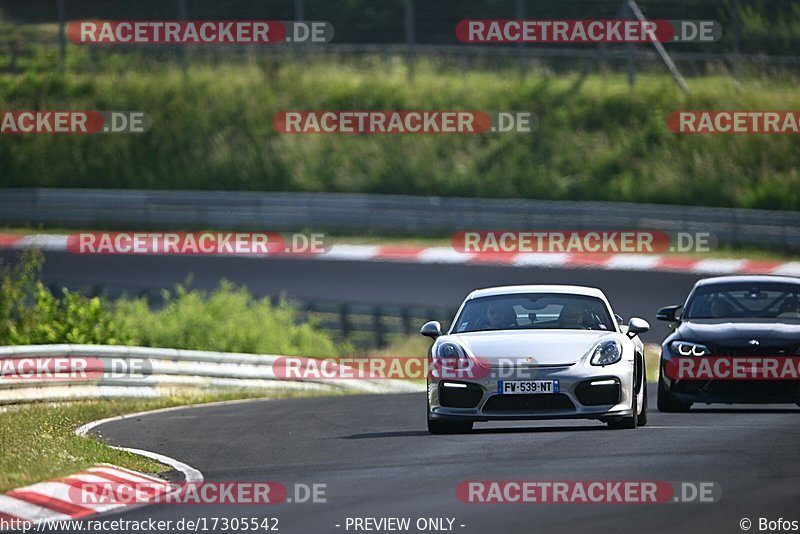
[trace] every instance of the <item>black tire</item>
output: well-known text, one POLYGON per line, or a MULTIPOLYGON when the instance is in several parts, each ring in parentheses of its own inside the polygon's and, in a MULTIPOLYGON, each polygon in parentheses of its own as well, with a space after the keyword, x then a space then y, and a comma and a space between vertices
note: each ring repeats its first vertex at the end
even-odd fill
POLYGON ((633 429, 637 428, 638 416, 630 416, 618 418, 619 419, 609 420, 607 423, 609 429, 633 429))
POLYGON ((646 425, 648 421, 648 400, 647 385, 646 378, 643 378, 643 382, 642 386, 643 390, 643 405, 641 413, 637 416, 637 426, 641 427, 646 425))
POLYGON ((631 406, 632 415, 613 419, 607 422, 609 429, 633 429, 637 428, 638 418, 638 394, 635 393, 635 387, 634 389, 632 399, 632 408, 631 406))
POLYGON ((472 430, 474 422, 470 421, 463 422, 459 421, 451 421, 431 420, 430 417, 427 421, 427 425, 428 431, 432 434, 457 434, 466 433, 472 430))
POLYGON ((642 412, 638 414, 638 398, 639 394, 636 391, 636 387, 634 387, 632 398, 632 415, 614 419, 607 421, 608 428, 613 429, 634 429, 647 423, 647 392, 646 385, 643 358, 637 366, 639 371, 633 375, 639 384, 639 391, 644 395, 642 412))
POLYGON ((659 378, 658 386, 657 405, 659 411, 667 413, 683 413, 688 412, 691 406, 691 403, 685 403, 678 400, 665 388, 661 379, 659 378))

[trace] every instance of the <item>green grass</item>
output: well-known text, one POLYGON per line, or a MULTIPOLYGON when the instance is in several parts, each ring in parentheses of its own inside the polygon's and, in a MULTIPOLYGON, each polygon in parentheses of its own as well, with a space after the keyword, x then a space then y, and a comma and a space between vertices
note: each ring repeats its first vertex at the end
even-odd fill
POLYGON ((27 73, 19 76, 0 75, 0 106, 4 109, 50 108, 144 110, 153 117, 153 128, 147 134, 80 136, 32 135, 6 136, 0 147, 0 186, 87 187, 174 189, 358 192, 479 197, 629 201, 796 210, 800 207, 800 137, 788 135, 727 135, 679 136, 669 133, 664 120, 673 109, 800 109, 796 80, 778 76, 737 81, 721 76, 689 78, 690 97, 683 96, 668 75, 641 75, 632 90, 623 76, 590 76, 577 86, 576 75, 529 76, 522 80, 515 71, 451 73, 420 62, 412 79, 402 63, 351 66, 308 61, 302 69, 291 66, 192 66, 186 74, 173 67, 110 69, 90 74, 27 73), (540 117, 539 130, 531 134, 438 135, 278 135, 272 127, 272 115, 286 109, 421 109, 534 110, 540 117))
POLYGON ((660 345, 652 343, 647 343, 645 346, 645 356, 646 378, 648 382, 656 382, 658 379, 659 373, 661 349, 660 345))
POLYGON ((246 398, 282 398, 321 394, 308 392, 256 392, 244 390, 219 393, 204 393, 186 394, 143 400, 122 399, 118 400, 97 400, 58 404, 35 404, 0 408, 0 492, 44 480, 68 475, 99 463, 108 463, 146 473, 157 474, 169 471, 169 467, 149 459, 123 451, 112 449, 95 437, 77 437, 74 432, 79 426, 98 419, 142 411, 177 406, 246 398))

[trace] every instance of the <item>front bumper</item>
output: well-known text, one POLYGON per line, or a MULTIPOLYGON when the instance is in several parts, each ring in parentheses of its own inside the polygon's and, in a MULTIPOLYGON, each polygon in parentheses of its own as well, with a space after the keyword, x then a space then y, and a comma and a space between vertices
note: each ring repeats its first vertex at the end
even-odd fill
POLYGON ((623 360, 608 366, 592 366, 582 361, 569 366, 549 367, 525 367, 489 373, 486 378, 470 380, 428 379, 428 417, 433 420, 485 421, 502 420, 566 419, 571 418, 607 419, 632 415, 634 388, 634 365, 632 361, 623 360), (510 381, 521 380, 559 380, 559 392, 544 394, 498 394, 498 380, 510 381))
POLYGON ((665 358, 662 351, 660 380, 663 389, 669 392, 674 398, 683 403, 757 404, 767 404, 800 403, 800 380, 778 380, 692 379, 672 379, 664 369, 671 356, 665 358))
POLYGON ((661 380, 664 387, 669 392, 678 400, 684 403, 701 403, 710 404, 714 403, 731 404, 767 404, 800 403, 800 381, 773 380, 674 380, 662 376, 661 380))

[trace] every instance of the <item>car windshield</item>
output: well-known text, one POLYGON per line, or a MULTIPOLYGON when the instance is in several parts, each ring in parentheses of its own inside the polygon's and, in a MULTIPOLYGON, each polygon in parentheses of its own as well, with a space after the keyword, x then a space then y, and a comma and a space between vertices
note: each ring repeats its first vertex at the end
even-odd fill
POLYGON ((729 283, 701 286, 696 290, 687 305, 684 315, 684 319, 737 318, 767 318, 800 319, 800 285, 775 283, 729 283))
POLYGON ((604 302, 599 298, 580 295, 535 293, 491 296, 472 299, 466 303, 454 323, 453 333, 459 333, 494 330, 549 329, 614 330, 614 325, 604 302))

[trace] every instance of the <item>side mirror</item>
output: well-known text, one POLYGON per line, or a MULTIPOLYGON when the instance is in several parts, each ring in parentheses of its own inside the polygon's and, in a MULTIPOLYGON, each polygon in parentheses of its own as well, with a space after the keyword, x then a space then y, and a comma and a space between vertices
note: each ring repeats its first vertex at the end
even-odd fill
POLYGON ((646 332, 650 329, 649 323, 643 319, 635 317, 632 317, 629 321, 628 326, 627 335, 632 338, 639 334, 646 332))
POLYGON ((682 307, 682 305, 673 305, 671 306, 663 307, 658 310, 656 317, 659 320, 673 322, 679 322, 678 312, 682 307))
POLYGON ((420 330, 421 335, 435 339, 442 335, 440 322, 436 321, 429 321, 422 326, 420 330))

